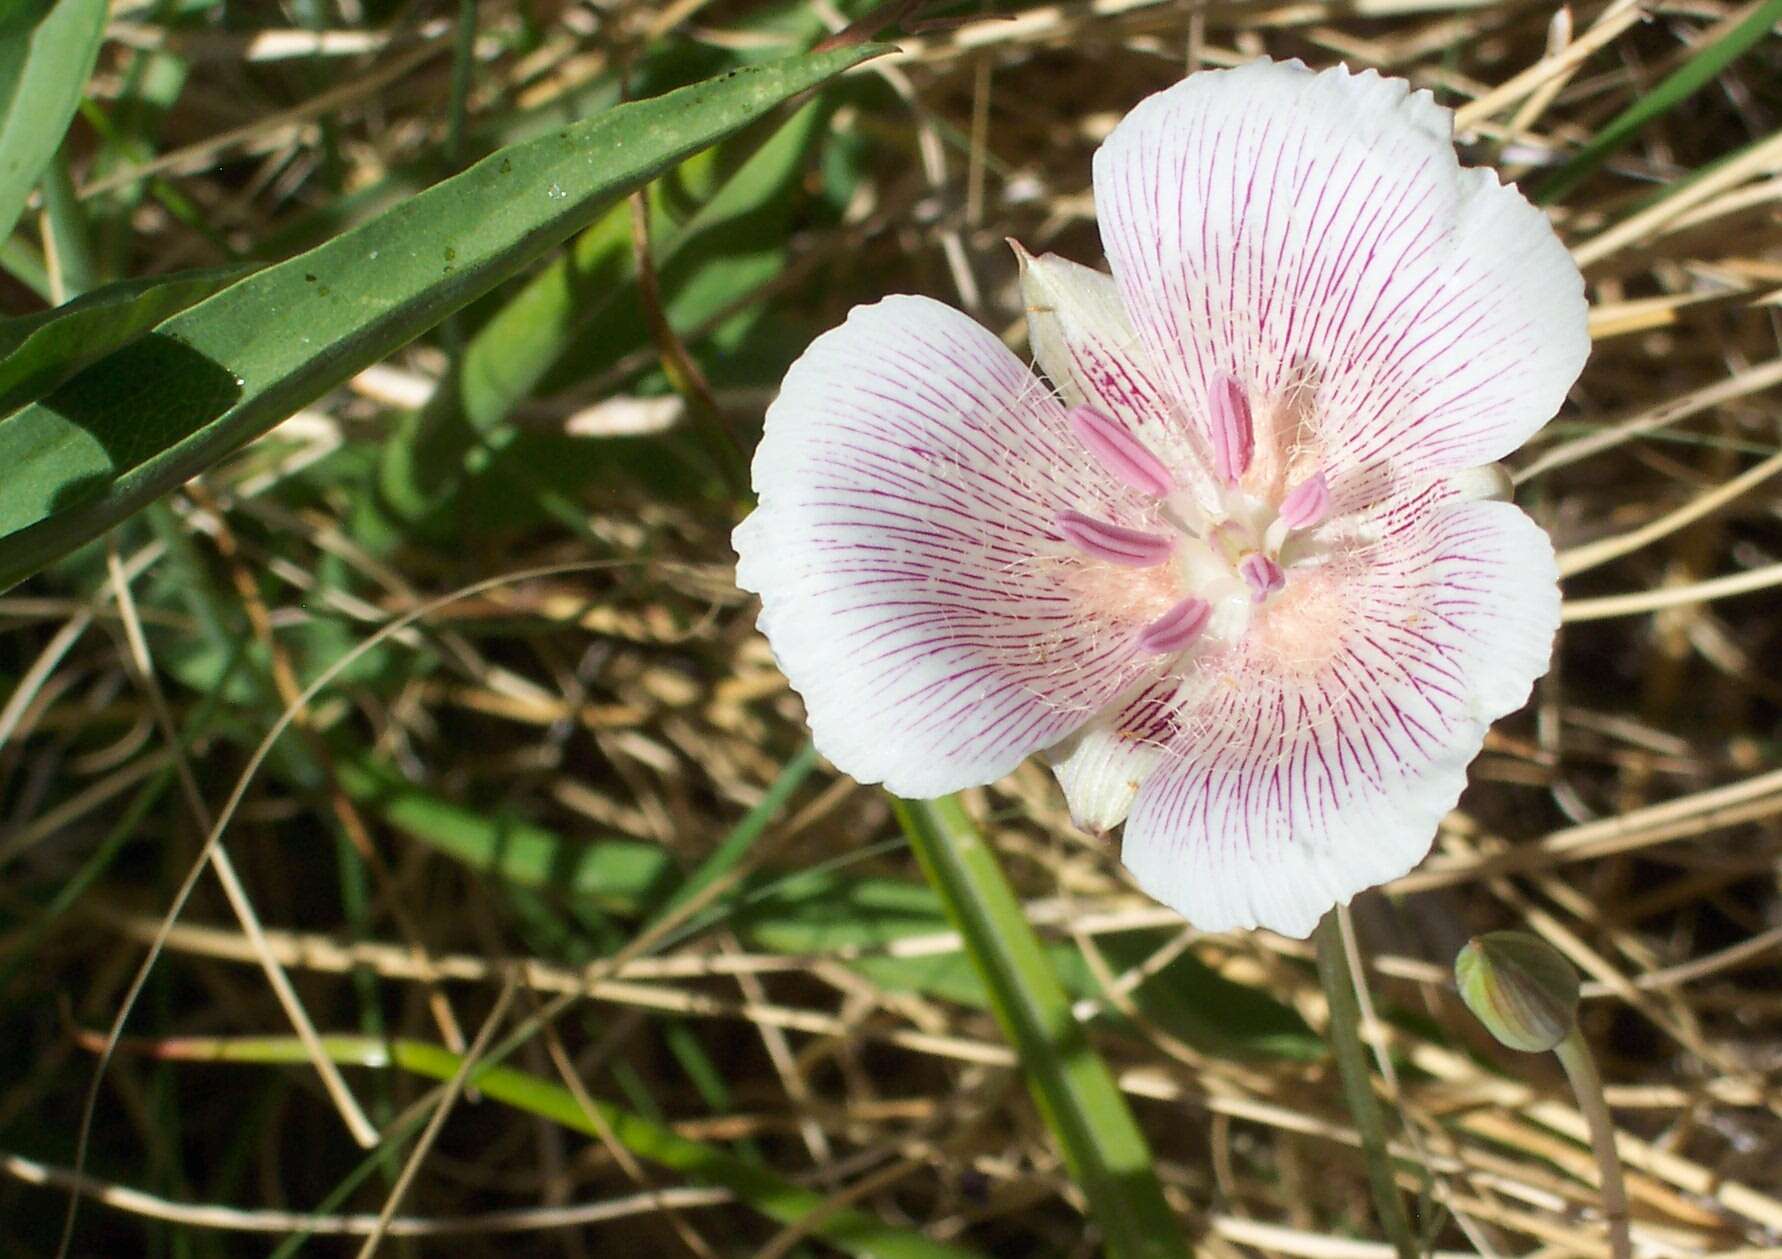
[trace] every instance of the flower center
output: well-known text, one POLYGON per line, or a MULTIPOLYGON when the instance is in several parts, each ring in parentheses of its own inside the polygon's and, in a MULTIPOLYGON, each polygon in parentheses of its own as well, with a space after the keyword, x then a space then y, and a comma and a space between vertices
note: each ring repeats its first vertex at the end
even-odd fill
POLYGON ((1204 637, 1226 647, 1240 640, 1260 608, 1288 585, 1296 569, 1317 567, 1325 558, 1310 533, 1330 515, 1331 495, 1322 470, 1274 495, 1257 495, 1241 485, 1254 456, 1254 430, 1248 398, 1236 381, 1224 375, 1213 383, 1209 418, 1211 465, 1218 484, 1210 504, 1177 486, 1166 465, 1137 438, 1112 419, 1085 405, 1068 413, 1072 429, 1109 477, 1157 502, 1154 528, 1134 529, 1070 510, 1060 514, 1057 524, 1062 536, 1086 557, 1130 569, 1170 566, 1179 600, 1139 632, 1138 648, 1156 654, 1177 655, 1204 637))

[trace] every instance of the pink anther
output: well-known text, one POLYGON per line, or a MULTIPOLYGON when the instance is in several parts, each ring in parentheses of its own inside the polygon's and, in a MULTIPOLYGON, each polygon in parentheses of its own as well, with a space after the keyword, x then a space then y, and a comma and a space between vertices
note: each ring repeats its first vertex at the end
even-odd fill
POLYGON ((1328 516, 1331 506, 1331 497, 1324 473, 1320 470, 1288 492, 1280 504, 1278 518, 1290 529, 1310 528, 1322 522, 1328 516))
POLYGON ((1252 602, 1262 603, 1268 595, 1285 585, 1285 574, 1278 562, 1272 558, 1259 552, 1253 552, 1242 559, 1238 566, 1239 575, 1252 587, 1252 602))
POLYGON ((1071 408, 1068 418, 1074 432, 1107 472, 1129 488, 1156 497, 1165 497, 1175 488, 1168 469, 1144 444, 1115 421, 1085 404, 1071 408))
POLYGON ((1212 606, 1207 600, 1191 595, 1175 605, 1145 628, 1138 637, 1137 646, 1142 651, 1159 654, 1174 654, 1183 650, 1201 634, 1211 618, 1212 606))
POLYGON ((1211 446, 1215 472, 1226 485, 1235 485, 1250 465, 1254 447, 1254 435, 1251 411, 1247 395, 1237 381, 1228 374, 1220 373, 1214 378, 1209 394, 1209 417, 1211 446))
POLYGON ((1169 537, 1102 521, 1075 511, 1063 511, 1057 518, 1058 528, 1066 539, 1090 556, 1125 567, 1151 567, 1165 562, 1174 551, 1175 541, 1169 537))

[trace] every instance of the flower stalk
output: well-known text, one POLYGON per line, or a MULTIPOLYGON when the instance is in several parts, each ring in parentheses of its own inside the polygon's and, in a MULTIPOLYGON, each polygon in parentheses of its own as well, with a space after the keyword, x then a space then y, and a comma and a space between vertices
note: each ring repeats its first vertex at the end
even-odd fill
POLYGON ((1359 1135, 1376 1210, 1399 1259, 1417 1259, 1420 1253, 1397 1186, 1386 1134, 1384 1112, 1373 1090, 1361 1030, 1361 1019, 1354 976, 1348 964, 1336 908, 1326 912, 1313 933, 1319 976, 1329 1010, 1328 1038, 1336 1060, 1348 1108, 1359 1135))
POLYGON ((1632 1253, 1629 1229, 1629 1210, 1624 1178, 1614 1140, 1614 1125, 1605 1100, 1601 1079, 1592 1053, 1576 1024, 1553 1051, 1565 1071, 1590 1132, 1593 1149, 1599 1167, 1602 1208, 1607 1223, 1613 1259, 1629 1259, 1632 1253))
POLYGON ((1470 941, 1455 960, 1456 978, 1463 1001, 1500 1043, 1523 1052, 1553 1051, 1564 1070, 1588 1127, 1600 1174, 1602 1206, 1608 1229, 1613 1259, 1630 1259, 1629 1211, 1624 1179, 1614 1140, 1614 1125, 1605 1100, 1601 1077, 1576 1019, 1580 982, 1571 964, 1544 940, 1520 931, 1489 932, 1470 941))

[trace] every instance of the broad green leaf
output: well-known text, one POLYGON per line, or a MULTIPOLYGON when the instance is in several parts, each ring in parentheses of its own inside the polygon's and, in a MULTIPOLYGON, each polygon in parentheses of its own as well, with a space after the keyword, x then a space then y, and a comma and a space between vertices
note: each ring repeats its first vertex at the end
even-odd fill
MULTIPOLYGON (((590 227, 482 324, 426 406, 405 421, 382 452, 377 508, 410 525, 428 519, 463 520, 454 496, 465 478, 465 457, 480 445, 501 449, 511 442, 503 423, 516 406, 569 363, 576 378, 586 378, 650 340, 638 311, 629 213, 622 207, 590 227)), ((654 186, 653 249, 668 318, 677 329, 692 326, 747 286, 743 277, 730 276, 722 298, 695 294, 700 304, 688 306, 687 286, 725 245, 760 248, 762 234, 772 241, 771 268, 778 270, 788 234, 784 224, 772 223, 745 243, 727 239, 725 228, 788 212, 787 186, 797 175, 826 112, 813 102, 787 120, 772 136, 749 151, 749 135, 689 160, 654 186), (682 190, 690 217, 676 226, 662 207, 680 185, 704 185, 682 190)), ((531 447, 522 441, 513 477, 507 459, 492 466, 490 496, 513 518, 514 482, 545 478, 569 459, 534 468, 526 458, 531 447)))
POLYGON ((0 460, 12 473, 0 492, 0 589, 93 537, 523 268, 592 220, 614 201, 675 162, 739 129, 778 104, 880 51, 870 46, 792 57, 629 105, 502 151, 306 254, 266 269, 167 321, 0 426, 0 460))
POLYGON ((24 0, 0 12, 0 240, 10 236, 31 190, 60 144, 79 103, 97 57, 108 12, 107 0, 24 0))
POLYGON ((207 297, 252 271, 250 266, 184 272, 141 280, 123 281, 94 290, 69 303, 32 315, 0 320, 0 415, 9 412, 46 394, 90 364, 130 342, 166 318, 207 297))
POLYGON ((923 868, 990 991, 993 1014, 1018 1053, 1037 1104, 1090 1208, 1110 1259, 1183 1259, 1191 1253, 1179 1223, 1164 1199, 1148 1146, 1108 1068, 1091 1046, 1041 946, 989 849, 956 799, 921 802, 893 800, 898 817, 923 868))

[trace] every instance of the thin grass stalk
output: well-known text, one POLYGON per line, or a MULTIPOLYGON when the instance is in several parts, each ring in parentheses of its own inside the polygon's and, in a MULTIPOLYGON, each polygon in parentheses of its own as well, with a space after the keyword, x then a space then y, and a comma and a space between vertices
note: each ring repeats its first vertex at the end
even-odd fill
MULTIPOLYGON (((872 1259, 985 1259, 978 1251, 937 1241, 854 1208, 833 1204, 825 1194, 800 1187, 775 1173, 598 1098, 577 1098, 568 1088, 484 1058, 474 1064, 440 1045, 414 1040, 383 1040, 358 1036, 326 1036, 320 1044, 336 1066, 392 1067, 442 1082, 458 1080, 485 1098, 589 1136, 599 1136, 601 1128, 636 1157, 705 1184, 726 1188, 757 1213, 785 1225, 794 1226, 845 1253, 872 1259), (590 1102, 598 1112, 591 1115, 583 1105, 590 1102)), ((296 1065, 307 1062, 304 1046, 293 1036, 229 1038, 190 1037, 131 1043, 131 1048, 174 1060, 296 1065)), ((394 1140, 407 1140, 418 1113, 393 1122, 394 1140)))

